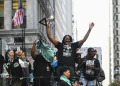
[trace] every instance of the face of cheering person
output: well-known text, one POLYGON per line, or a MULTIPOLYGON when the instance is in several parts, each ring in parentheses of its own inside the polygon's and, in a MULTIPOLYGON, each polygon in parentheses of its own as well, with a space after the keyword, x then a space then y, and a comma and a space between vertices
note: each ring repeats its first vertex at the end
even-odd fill
POLYGON ((68 36, 66 36, 64 40, 64 42, 66 45, 70 43, 70 37, 68 36))
POLYGON ((14 51, 12 50, 10 50, 8 54, 8 57, 12 59, 14 58, 14 51))

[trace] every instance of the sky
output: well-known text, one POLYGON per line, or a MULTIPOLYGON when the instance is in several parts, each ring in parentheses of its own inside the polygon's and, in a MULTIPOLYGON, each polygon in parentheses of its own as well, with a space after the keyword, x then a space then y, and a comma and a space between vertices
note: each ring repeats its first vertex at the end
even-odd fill
POLYGON ((108 0, 75 0, 74 6, 75 20, 77 21, 78 37, 79 40, 82 39, 88 30, 89 28, 89 24, 90 22, 94 22, 95 25, 93 29, 92 29, 88 39, 87 40, 84 44, 83 47, 100 47, 104 48, 104 47, 107 43, 108 42, 109 28, 109 4, 108 0))
POLYGON ((85 43, 84 43, 82 47, 101 47, 102 51, 102 67, 105 73, 106 77, 106 78, 103 84, 104 86, 108 86, 109 84, 109 59, 108 61, 109 57, 109 49, 108 51, 109 46, 108 43, 109 43, 108 39, 109 35, 109 0, 73 0, 75 1, 74 4, 74 16, 77 23, 78 34, 78 38, 79 40, 83 39, 83 38, 88 30, 89 28, 89 24, 90 22, 94 22, 95 25, 91 31, 91 32, 88 38, 85 43))

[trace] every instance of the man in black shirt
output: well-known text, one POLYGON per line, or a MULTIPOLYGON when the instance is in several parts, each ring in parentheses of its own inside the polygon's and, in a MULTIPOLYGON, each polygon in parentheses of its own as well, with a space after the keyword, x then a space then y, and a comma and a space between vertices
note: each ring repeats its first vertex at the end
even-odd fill
POLYGON ((34 84, 33 82, 34 86, 49 86, 50 82, 50 77, 52 72, 51 71, 51 66, 50 62, 47 62, 43 56, 41 55, 43 54, 36 55, 35 52, 36 43, 35 45, 36 40, 35 39, 31 52, 32 57, 35 61, 34 64, 34 74, 33 72, 34 78, 34 84))
POLYGON ((100 64, 98 60, 99 59, 96 59, 94 58, 95 54, 96 51, 92 48, 90 48, 89 47, 87 56, 81 59, 77 68, 78 69, 83 68, 83 73, 84 79, 83 77, 84 81, 81 82, 83 82, 83 86, 87 86, 85 85, 90 86, 96 86, 96 80, 97 76, 100 71, 100 64))

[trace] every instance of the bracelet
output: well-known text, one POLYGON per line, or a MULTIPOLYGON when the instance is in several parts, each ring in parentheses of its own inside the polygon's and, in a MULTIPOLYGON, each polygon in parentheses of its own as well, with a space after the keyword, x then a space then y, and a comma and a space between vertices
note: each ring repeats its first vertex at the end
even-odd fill
POLYGON ((48 28, 49 28, 49 25, 45 26, 48 28))

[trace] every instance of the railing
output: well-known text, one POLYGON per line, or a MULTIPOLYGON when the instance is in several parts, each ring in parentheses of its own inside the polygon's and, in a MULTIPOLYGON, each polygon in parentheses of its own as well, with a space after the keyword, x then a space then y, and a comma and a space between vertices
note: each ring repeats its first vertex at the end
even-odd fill
MULTIPOLYGON (((0 78, 0 86, 22 86, 19 84, 22 84, 22 80, 23 81, 28 78, 31 79, 32 78, 36 79, 34 78, 39 79, 39 83, 40 83, 40 79, 46 79, 44 78, 48 79, 49 78, 50 80, 50 86, 57 86, 57 82, 58 84, 57 80, 58 81, 60 77, 58 76, 51 77, 45 77, 42 76, 38 77, 21 77, 23 78, 18 77, 4 78, 0 78)), ((79 78, 81 77, 77 76, 74 76, 76 77, 72 77, 70 78, 71 82, 71 83, 78 82, 78 84, 82 84, 81 85, 84 83, 80 82, 79 83, 79 78)), ((96 84, 97 82, 96 86, 101 86, 99 83, 99 81, 98 83, 96 78, 96 84)), ((32 82, 30 86, 33 86, 33 82, 32 82)), ((90 77, 92 76, 87 76, 90 77)), ((36 85, 39 86, 41 85, 36 85)), ((94 77, 94 76, 93 75, 93 77, 94 77)), ((82 78, 83 78, 83 77, 82 76, 82 78)), ((28 84, 28 86, 29 86, 29 85, 28 84)))

